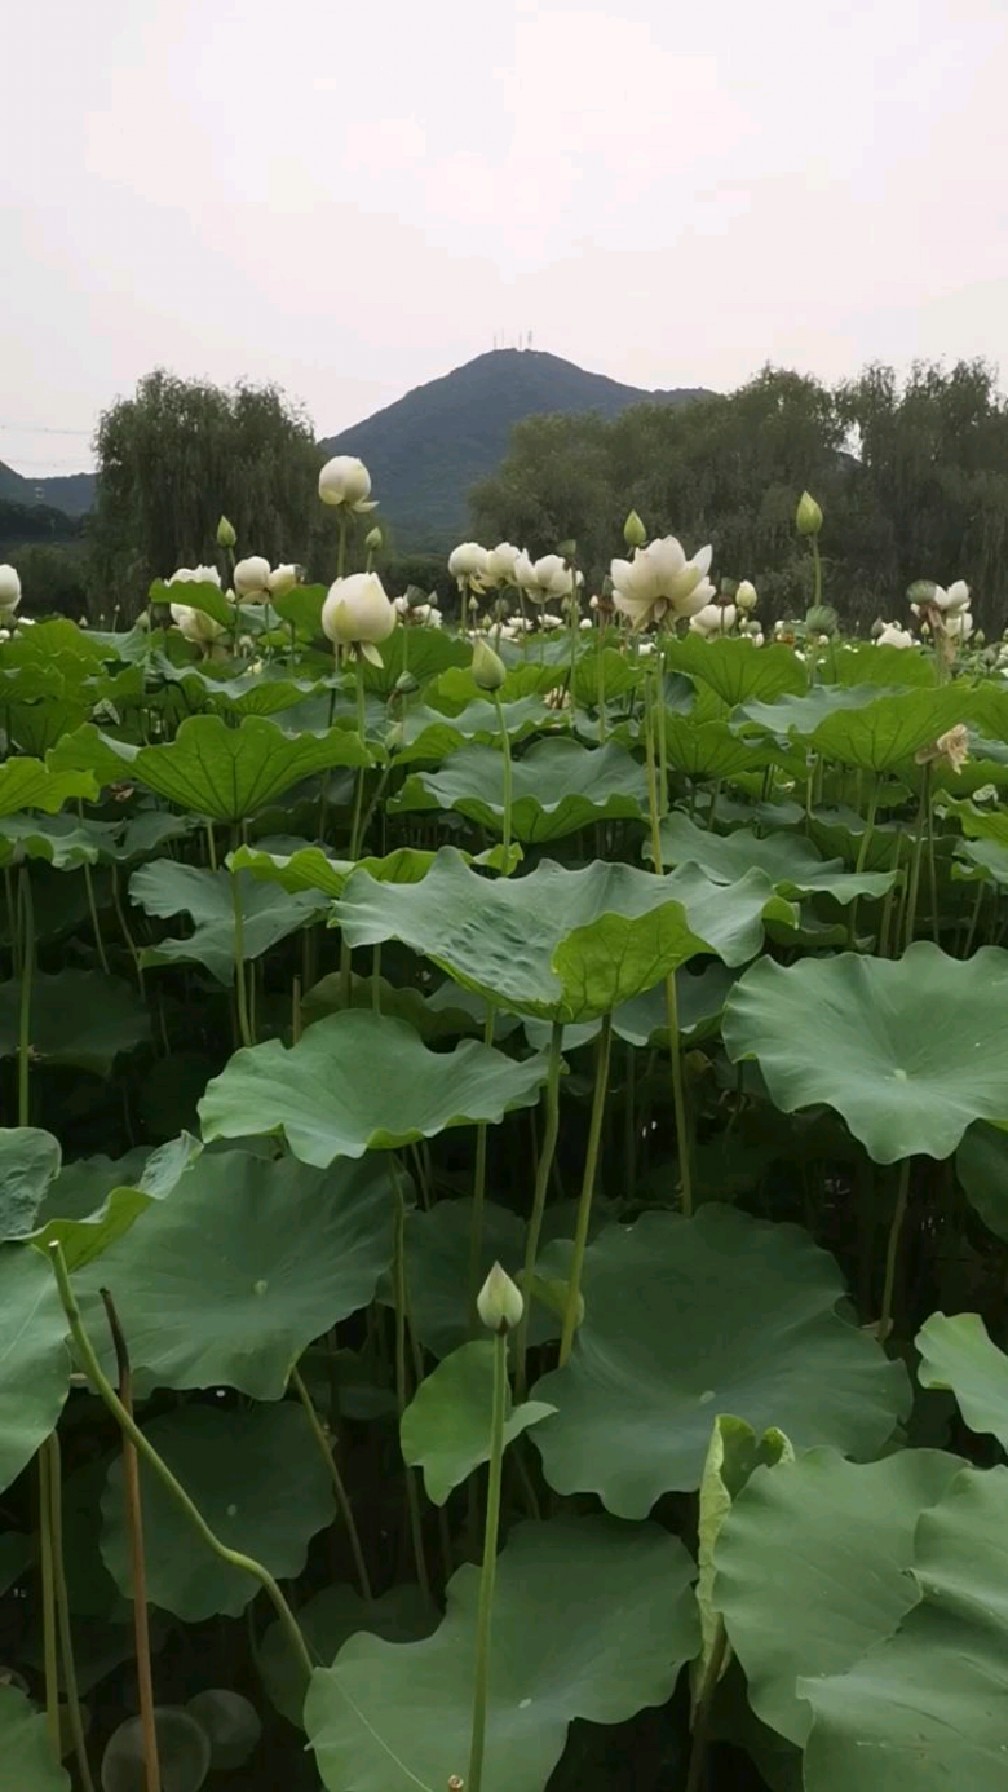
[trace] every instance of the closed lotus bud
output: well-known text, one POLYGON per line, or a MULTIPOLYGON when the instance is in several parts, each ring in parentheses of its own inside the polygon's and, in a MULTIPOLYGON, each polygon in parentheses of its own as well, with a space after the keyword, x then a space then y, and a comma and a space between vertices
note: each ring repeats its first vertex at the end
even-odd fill
POLYGON ((20 578, 15 568, 9 564, 2 564, 0 568, 0 611, 11 612, 17 608, 21 597, 21 587, 20 578))
POLYGON ((478 687, 487 692, 496 692, 501 688, 506 675, 504 665, 497 653, 483 640, 479 639, 474 643, 472 661, 472 673, 478 687))
POLYGON ((400 674, 395 683, 394 690, 396 695, 403 697, 415 694, 419 688, 419 684, 414 675, 407 670, 400 674))
POLYGON ((281 595, 293 589, 297 583, 298 569, 295 564, 280 564, 270 574, 268 584, 270 595, 281 595))
POLYGON ((625 544, 630 550, 643 547, 647 539, 646 530, 642 520, 636 510, 632 509, 629 513, 624 524, 623 533, 625 544))
POLYGON ((367 467, 355 456, 341 455, 331 458, 321 469, 318 482, 319 498, 326 504, 355 511, 362 511, 375 507, 369 501, 371 489, 371 479, 367 467))
POLYGON ((335 644, 347 644, 360 647, 370 662, 382 664, 375 645, 391 636, 396 622, 396 613, 377 575, 373 573, 358 573, 334 582, 323 605, 321 619, 323 633, 335 644))
POLYGON ((973 636, 974 644, 978 647, 983 647, 987 641, 983 630, 976 629, 973 636))
POLYGON ((238 562, 234 569, 234 588, 238 598, 250 601, 262 601, 269 591, 270 569, 268 561, 263 556, 252 556, 238 562))
POLYGON ((804 491, 797 506, 796 517, 796 529, 801 536, 817 536, 822 528, 823 514, 819 505, 808 491, 804 491))
POLYGON ((489 1273, 477 1298, 477 1308, 480 1320, 490 1330, 497 1334, 512 1330, 520 1323, 523 1310, 522 1293, 497 1261, 489 1273))
POLYGON ((216 536, 217 545, 223 549, 234 549, 236 542, 236 533, 234 527, 228 519, 222 513, 217 527, 216 536))
POLYGON ((374 525, 368 532, 365 538, 365 548, 370 552, 376 552, 380 550, 383 544, 383 538, 381 529, 378 525, 374 525))
POLYGON ((750 580, 744 579, 738 584, 735 594, 735 604, 737 609, 747 613, 753 611, 758 605, 758 595, 755 587, 750 580))

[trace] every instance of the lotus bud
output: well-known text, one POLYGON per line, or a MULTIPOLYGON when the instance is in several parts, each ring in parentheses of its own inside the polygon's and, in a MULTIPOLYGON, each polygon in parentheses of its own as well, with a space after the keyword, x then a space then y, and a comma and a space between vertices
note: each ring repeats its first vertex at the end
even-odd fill
POLYGON ((506 675, 504 665, 500 658, 485 641, 479 639, 474 643, 472 661, 472 671, 475 682, 481 690, 492 693, 500 690, 506 675))
POLYGON ((393 690, 397 696, 404 697, 415 694, 419 688, 419 683, 413 674, 406 670, 398 676, 393 690))
POLYGON ((491 1331, 498 1334, 512 1330, 520 1323, 523 1311, 523 1301, 521 1292, 499 1263, 495 1262, 484 1283, 477 1298, 477 1309, 480 1320, 491 1331))
POLYGON ((758 605, 758 594, 754 585, 748 579, 743 579, 737 586, 735 594, 735 604, 738 609, 747 613, 753 611, 758 605))
POLYGON ((822 509, 808 491, 804 491, 797 506, 796 517, 796 529, 801 536, 817 536, 822 528, 823 516, 822 509))
POLYGON ((370 552, 376 552, 380 550, 383 544, 383 536, 380 528, 376 523, 368 532, 365 538, 365 548, 370 552))
POLYGON ((647 539, 646 530, 642 520, 635 509, 631 509, 624 523, 623 532, 624 541, 628 549, 635 549, 643 547, 647 539))
POLYGON ((973 636, 974 644, 978 647, 982 648, 986 643, 986 637, 983 630, 977 629, 973 636))
POLYGON ((223 549, 233 550, 236 544, 236 531, 230 521, 222 513, 217 527, 216 536, 217 545, 223 549))
POLYGON ((576 555, 576 541, 572 538, 568 538, 558 544, 557 551, 562 558, 569 561, 576 555))

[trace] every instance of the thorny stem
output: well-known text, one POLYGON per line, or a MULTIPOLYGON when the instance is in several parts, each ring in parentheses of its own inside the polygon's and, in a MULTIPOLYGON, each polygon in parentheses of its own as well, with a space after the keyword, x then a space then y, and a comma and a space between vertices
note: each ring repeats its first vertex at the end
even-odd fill
POLYGON ((234 1569, 252 1575, 270 1599, 291 1646, 305 1672, 311 1674, 314 1665, 295 1617, 273 1576, 259 1561, 225 1545, 212 1530, 187 1492, 132 1418, 103 1372, 83 1322, 59 1241, 53 1241, 49 1247, 49 1254, 70 1332, 87 1380, 166 1491, 185 1515, 195 1531, 218 1558, 234 1569))
POLYGON ((298 1368, 291 1369, 290 1382, 302 1404, 314 1437, 328 1466, 336 1497, 345 1526, 364 1598, 370 1602, 373 1597, 369 1574, 347 1491, 339 1470, 331 1440, 326 1433, 298 1368))
POLYGON ((494 1375, 485 1531, 477 1617, 471 1740, 466 1792, 481 1792, 485 1751, 492 1617, 496 1569, 508 1372, 507 1367, 508 1334, 506 1327, 494 1338, 494 1375))

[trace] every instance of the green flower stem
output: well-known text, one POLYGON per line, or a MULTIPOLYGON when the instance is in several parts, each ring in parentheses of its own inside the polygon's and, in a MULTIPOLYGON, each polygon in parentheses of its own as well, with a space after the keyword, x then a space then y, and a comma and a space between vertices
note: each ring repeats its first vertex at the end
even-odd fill
POLYGON ((819 607, 822 602, 822 566, 817 537, 814 533, 810 538, 813 558, 813 607, 819 607))
MULTIPOLYGON (((406 1362, 406 1320, 407 1296, 405 1254, 405 1209, 402 1190, 397 1184, 395 1196, 393 1282, 395 1313, 395 1378, 397 1405, 400 1423, 407 1403, 406 1362)), ((425 1600, 430 1604, 431 1598, 429 1576, 427 1568, 416 1478, 412 1469, 407 1467, 405 1471, 408 1510, 418 1582, 425 1600)))
POLYGON ((25 1127, 29 1122, 30 1013, 35 954, 34 933, 34 913, 29 874, 26 866, 21 866, 18 880, 18 927, 20 970, 18 1049, 18 1126, 25 1127))
MULTIPOLYGON (((856 872, 858 876, 864 871, 874 830, 880 787, 879 777, 874 776, 869 799, 864 831, 861 840, 856 865, 856 872)), ((854 948, 857 933, 858 899, 855 895, 851 903, 848 931, 849 946, 854 948)))
POLYGON ((482 1792, 489 1682, 491 1634, 501 1496, 501 1487, 508 1380, 507 1360, 508 1334, 505 1328, 496 1335, 494 1342, 494 1374, 485 1530, 477 1619, 471 1740, 468 1770, 465 1782, 466 1792, 482 1792))
POLYGON ((982 880, 978 880, 977 891, 962 956, 965 959, 969 958, 976 933, 986 886, 982 880))
POLYGON ((927 845, 931 903, 932 938, 935 944, 939 944, 939 925, 938 892, 935 851, 934 812, 933 804, 928 801, 926 822, 927 832, 927 845))
POLYGON ((240 884, 240 873, 232 870, 230 874, 231 878, 234 926, 234 968, 239 1032, 242 1045, 248 1047, 255 1043, 249 1016, 247 984, 245 975, 243 917, 240 884))
MULTIPOLYGON (((149 1627, 149 1613, 142 1517, 142 1504, 137 1453, 130 1439, 124 1435, 122 1441, 124 1497, 130 1548, 135 1655, 137 1671, 139 1713, 147 1784, 160 1792, 160 1767, 156 1725, 149 1627)), ((117 1362, 119 1400, 132 1421, 134 1415, 131 1368, 126 1341, 110 1292, 104 1287, 101 1292, 117 1362)))
MULTIPOLYGON (((693 1211, 688 1122, 678 1012, 676 979, 673 971, 665 980, 666 1015, 668 1028, 679 1170, 683 1213, 688 1217, 693 1211)), ((656 875, 663 875, 663 862, 655 784, 654 745, 653 727, 650 702, 646 710, 645 735, 647 777, 653 866, 656 875)))
POLYGON ((141 997, 146 995, 144 977, 139 952, 128 924, 119 888, 118 867, 113 865, 111 870, 113 906, 123 938, 133 962, 141 997))
POLYGON ((882 1303, 878 1332, 879 1340, 884 1343, 891 1329, 895 1274, 900 1239, 908 1202, 910 1159, 905 1157, 900 1165, 896 1203, 889 1232, 882 1303))
POLYGON ((599 744, 605 746, 607 728, 606 707, 605 630, 603 625, 599 632, 599 646, 597 650, 597 689, 599 744))
POLYGON ((62 1672, 71 1734, 83 1792, 94 1792, 94 1785, 88 1760, 73 1648, 63 1546, 61 1455, 58 1436, 55 1430, 43 1445, 40 1457, 47 1456, 49 1476, 49 1513, 51 1529, 53 1574, 62 1672))
POLYGON ((914 936, 919 891, 921 863, 926 827, 926 818, 930 809, 931 766, 927 762, 922 768, 922 777, 907 902, 904 942, 905 948, 909 946, 914 936))
MULTIPOLYGON (((485 1212, 487 1149, 487 1122, 478 1123, 476 1131, 472 1217, 471 1222, 468 1273, 468 1309, 471 1334, 477 1337, 480 1323, 476 1303, 482 1280, 482 1267, 485 1212)), ((495 1017, 495 1006, 488 1002, 484 1030, 483 1044, 488 1047, 493 1043, 495 1017)))
POLYGON ((210 1528, 192 1499, 133 1419, 103 1372, 84 1325, 60 1244, 55 1240, 49 1247, 49 1254, 69 1328, 81 1366, 92 1388, 115 1419, 121 1429, 203 1541, 219 1559, 234 1569, 252 1575, 270 1600, 303 1671, 310 1675, 314 1664, 298 1624, 274 1577, 260 1562, 225 1545, 210 1528))
POLYGON ((343 506, 340 505, 338 515, 338 544, 337 567, 337 578, 342 579, 345 575, 347 531, 347 521, 343 506))
POLYGON ((527 1232, 522 1286, 523 1310, 516 1337, 516 1394, 519 1401, 523 1400, 527 1384, 527 1352, 532 1303, 531 1283, 538 1255, 539 1242, 559 1130, 559 1085, 563 1031, 562 1023, 554 1021, 552 1026, 547 1080, 545 1087, 545 1122, 542 1143, 538 1161, 532 1207, 527 1232))
POLYGON ((209 819, 206 824, 206 835, 208 851, 208 860, 210 869, 215 872, 218 868, 217 863, 216 848, 213 824, 209 819))
POLYGON ((659 639, 656 697, 657 701, 658 792, 658 812, 661 817, 668 813, 668 780, 667 757, 665 664, 665 639, 662 634, 659 639))
POLYGON ((50 1460, 44 1446, 38 1456, 40 1560, 46 1717, 50 1743, 55 1763, 59 1763, 61 1756, 59 1709, 59 1682, 54 1563, 52 1541, 50 1479, 50 1460))
POLYGON ((701 1686, 694 1715, 690 1757, 685 1792, 701 1792, 703 1781, 711 1714, 715 1695, 728 1653, 728 1644, 723 1620, 719 1615, 713 1648, 701 1686))
POLYGON ((290 1383, 300 1399, 313 1434, 328 1467, 334 1490, 347 1533, 363 1595, 369 1603, 374 1597, 364 1554, 348 1494, 337 1464, 332 1444, 324 1429, 299 1370, 295 1364, 290 1373, 290 1383))
POLYGON ((12 974, 15 979, 20 976, 20 939, 17 904, 14 888, 14 883, 10 868, 6 867, 4 871, 4 879, 8 925, 11 941, 12 974))
MULTIPOLYGON (((111 973, 103 941, 96 903, 91 865, 86 860, 83 865, 83 870, 87 902, 97 952, 102 971, 107 976, 111 973)), ((79 818, 83 821, 84 817, 83 802, 79 800, 77 806, 79 818)))
POLYGON ((598 1161, 608 1077, 612 1028, 612 1014, 609 1010, 603 1017, 597 1045, 596 1071, 583 1177, 576 1224, 574 1243, 561 1340, 559 1362, 562 1367, 569 1358, 577 1325, 581 1283, 598 1161))
POLYGON ((503 788, 503 875, 509 874, 513 780, 513 772, 509 738, 500 697, 498 691, 493 691, 493 697, 499 726, 504 767, 503 788))

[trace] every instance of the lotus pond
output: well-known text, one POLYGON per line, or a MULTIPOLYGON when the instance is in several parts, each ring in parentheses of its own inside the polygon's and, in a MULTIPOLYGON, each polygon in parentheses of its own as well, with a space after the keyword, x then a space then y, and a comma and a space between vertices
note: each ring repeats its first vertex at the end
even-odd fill
POLYGON ((928 1792, 1008 1788, 1008 1148, 1008 686, 976 657, 812 636, 805 648, 669 629, 645 650, 613 618, 480 643, 406 618, 378 647, 335 659, 319 627, 325 590, 298 585, 242 612, 197 578, 185 598, 221 647, 169 626, 163 586, 138 627, 114 634, 43 620, 0 645, 0 826, 6 895, 0 999, 0 1787, 9 1792, 328 1788, 333 1792, 928 1792))

